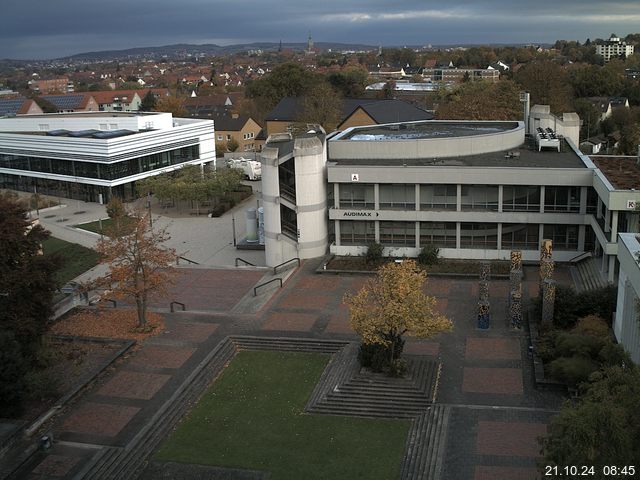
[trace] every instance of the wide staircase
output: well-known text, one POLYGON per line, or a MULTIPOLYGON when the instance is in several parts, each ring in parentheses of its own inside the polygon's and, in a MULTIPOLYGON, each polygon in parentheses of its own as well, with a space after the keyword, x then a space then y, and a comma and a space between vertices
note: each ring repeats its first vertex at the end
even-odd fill
POLYGON ((592 291, 607 286, 608 282, 603 277, 600 271, 599 265, 601 261, 601 258, 588 257, 574 264, 572 268, 575 282, 578 291, 592 291))

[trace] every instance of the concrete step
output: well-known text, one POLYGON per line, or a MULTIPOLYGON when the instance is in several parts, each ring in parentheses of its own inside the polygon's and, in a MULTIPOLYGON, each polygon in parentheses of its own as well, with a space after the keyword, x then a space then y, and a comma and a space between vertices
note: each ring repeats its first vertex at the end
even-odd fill
POLYGON ((428 480, 441 480, 442 474, 444 457, 450 412, 450 406, 434 405, 431 409, 419 415, 414 421, 408 436, 406 450, 401 473, 401 480, 423 479, 428 480))

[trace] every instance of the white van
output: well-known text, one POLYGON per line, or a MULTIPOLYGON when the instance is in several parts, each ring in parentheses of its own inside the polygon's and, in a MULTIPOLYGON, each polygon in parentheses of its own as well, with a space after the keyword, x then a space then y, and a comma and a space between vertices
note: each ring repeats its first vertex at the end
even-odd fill
POLYGON ((227 162, 227 166, 231 168, 241 169, 246 179, 253 181, 261 179, 261 163, 257 161, 241 158, 239 159, 229 159, 227 162))

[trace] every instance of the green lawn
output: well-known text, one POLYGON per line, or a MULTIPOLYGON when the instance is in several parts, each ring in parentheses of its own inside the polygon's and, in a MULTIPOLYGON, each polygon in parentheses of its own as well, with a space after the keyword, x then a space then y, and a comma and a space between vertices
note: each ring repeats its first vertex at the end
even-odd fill
POLYGON ((99 255, 95 251, 77 244, 72 243, 53 237, 51 237, 43 243, 43 251, 45 255, 57 255, 61 257, 60 268, 56 274, 56 281, 61 286, 93 267, 99 263, 99 255))
POLYGON ((329 359, 328 355, 296 353, 240 351, 221 376, 209 389, 191 412, 163 444, 155 456, 158 460, 252 469, 271 472, 273 480, 351 479, 386 480, 398 478, 410 421, 335 416, 311 415, 303 413, 304 406, 329 359))
MULTIPOLYGON (((95 222, 90 222, 82 224, 74 225, 75 228, 83 229, 95 233, 100 233, 100 221, 93 221, 95 222)), ((112 227, 114 223, 112 219, 108 218, 102 220, 102 225, 103 233, 107 229, 112 227)))

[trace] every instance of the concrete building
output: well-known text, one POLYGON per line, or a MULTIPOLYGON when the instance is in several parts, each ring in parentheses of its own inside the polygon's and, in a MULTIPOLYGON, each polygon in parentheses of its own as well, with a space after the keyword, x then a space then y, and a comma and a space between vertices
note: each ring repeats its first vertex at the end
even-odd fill
POLYGON ((635 157, 628 157, 627 162, 604 157, 589 158, 577 149, 580 120, 575 114, 552 115, 547 106, 533 106, 527 124, 520 122, 427 121, 355 127, 327 136, 311 133, 294 140, 290 135, 270 137, 262 154, 265 224, 269 226, 266 245, 267 264, 273 265, 294 257, 307 258, 328 251, 337 255, 362 255, 372 241, 383 244, 386 255, 415 257, 423 246, 436 245, 444 257, 466 259, 508 259, 510 250, 521 249, 525 260, 538 260, 540 241, 545 238, 553 239, 555 261, 569 261, 586 252, 597 256, 602 274, 612 283, 616 277, 617 233, 637 228, 636 202, 640 202, 640 184, 637 193, 632 183, 640 178, 640 168, 635 165, 635 157), (315 215, 312 223, 302 223, 300 215, 308 213, 315 215), (638 168, 638 176, 628 175, 631 168, 638 168), (328 196, 324 199, 317 195, 325 190, 328 196))
POLYGON ((62 196, 96 202, 100 193, 106 202, 113 194, 129 200, 135 196, 135 182, 147 177, 174 170, 190 164, 201 165, 216 161, 213 121, 175 118, 169 113, 96 113, 46 114, 0 119, 0 187, 62 196))
POLYGON ((62 78, 50 79, 36 79, 28 81, 28 88, 43 95, 50 94, 65 94, 74 92, 74 84, 66 77, 60 77, 62 78))
POLYGON ((318 257, 326 254, 328 243, 327 205, 327 185, 325 175, 327 157, 325 132, 319 129, 313 132, 294 138, 289 134, 276 134, 269 137, 260 155, 262 166, 262 200, 264 211, 264 228, 266 265, 274 266, 296 257, 301 259, 318 257))
POLYGON ((636 364, 640 364, 640 323, 638 319, 640 312, 640 266, 637 261, 640 254, 640 244, 637 234, 624 233, 619 235, 618 242, 618 256, 620 268, 618 280, 618 295, 616 313, 613 325, 613 331, 618 342, 622 344, 636 364))
POLYGON ((609 39, 602 44, 596 44, 596 54, 601 55, 604 59, 605 62, 609 62, 611 58, 615 58, 623 56, 626 57, 633 55, 634 51, 634 45, 629 45, 622 41, 619 37, 612 35, 609 39))

